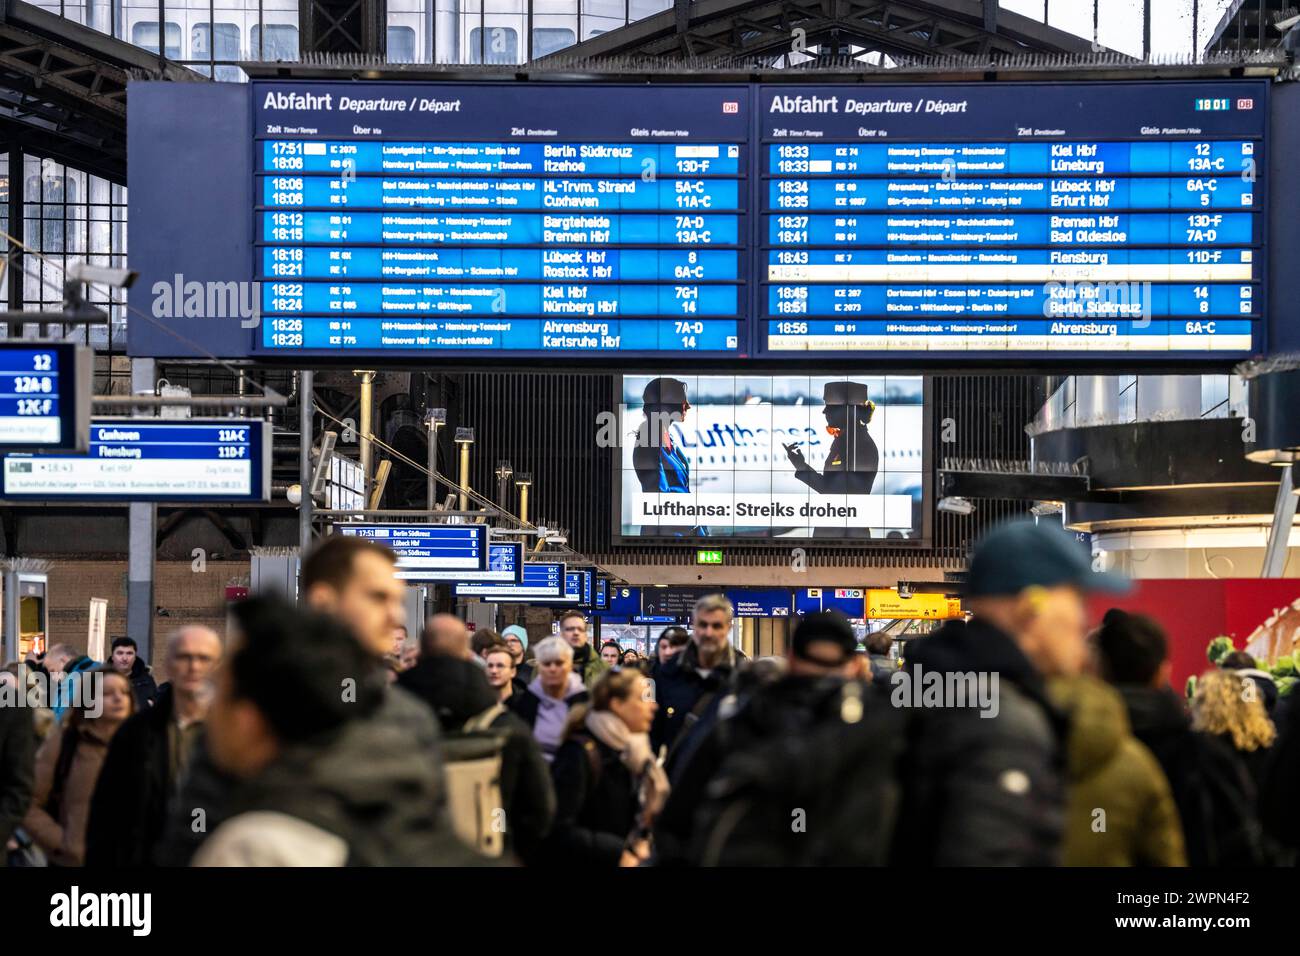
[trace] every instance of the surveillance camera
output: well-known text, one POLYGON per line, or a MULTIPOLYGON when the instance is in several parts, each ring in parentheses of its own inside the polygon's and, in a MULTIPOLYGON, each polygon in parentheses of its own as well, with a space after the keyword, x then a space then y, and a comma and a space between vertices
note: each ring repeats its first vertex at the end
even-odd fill
POLYGON ((90 265, 84 262, 74 262, 67 267, 66 278, 72 281, 90 283, 101 283, 117 288, 129 288, 138 277, 138 273, 133 270, 90 265))
POLYGON ((976 510, 975 505, 967 498, 950 496, 941 499, 936 506, 939 511, 963 515, 970 515, 976 510))
POLYGON ((897 592, 900 598, 905 600, 909 599, 913 596, 913 592, 911 586, 905 582, 900 582, 897 587, 897 592))

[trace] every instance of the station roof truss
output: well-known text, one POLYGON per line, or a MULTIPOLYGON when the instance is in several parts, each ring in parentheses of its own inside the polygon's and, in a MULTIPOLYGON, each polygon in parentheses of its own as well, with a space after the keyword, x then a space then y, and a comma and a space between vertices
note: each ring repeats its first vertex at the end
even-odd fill
POLYGON ((616 55, 698 58, 743 58, 774 66, 789 67, 876 54, 896 63, 957 56, 994 60, 1030 53, 1083 54, 1101 52, 1091 41, 976 0, 706 0, 677 0, 672 8, 588 40, 557 55, 563 57, 598 57, 616 55))
POLYGON ((197 74, 130 44, 20 0, 4 0, 0 5, 0 136, 7 143, 71 165, 120 184, 126 184, 126 89, 129 78, 195 80, 197 74))

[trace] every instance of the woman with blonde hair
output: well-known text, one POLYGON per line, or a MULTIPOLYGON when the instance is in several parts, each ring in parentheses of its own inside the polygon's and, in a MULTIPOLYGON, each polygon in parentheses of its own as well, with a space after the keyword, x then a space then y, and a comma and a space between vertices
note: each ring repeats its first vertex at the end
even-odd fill
POLYGON ((1236 752, 1258 788, 1262 783, 1269 751, 1276 737, 1276 730, 1265 709, 1265 705, 1253 682, 1233 670, 1214 670, 1200 676, 1191 704, 1193 728, 1219 738, 1236 752))

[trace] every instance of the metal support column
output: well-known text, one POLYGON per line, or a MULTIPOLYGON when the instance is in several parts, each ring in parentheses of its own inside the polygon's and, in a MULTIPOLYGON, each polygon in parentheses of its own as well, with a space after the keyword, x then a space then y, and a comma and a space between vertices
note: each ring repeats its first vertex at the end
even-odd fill
POLYGON ((426 510, 433 511, 437 504, 437 482, 435 476, 437 472, 437 455, 438 423, 430 416, 426 421, 428 436, 427 465, 428 472, 427 481, 426 510))
POLYGON ((313 502, 311 493, 312 477, 311 452, 313 445, 312 429, 313 421, 313 372, 309 370, 299 371, 299 383, 298 388, 300 408, 299 423, 299 482, 302 490, 299 508, 299 537, 300 557, 310 549, 312 542, 312 518, 313 502))
MULTIPOLYGON (((11 142, 8 146, 8 233, 19 241, 24 243, 24 207, 25 159, 23 151, 17 143, 11 142)), ((6 270, 8 274, 7 308, 11 313, 23 310, 24 280, 23 276, 24 264, 22 247, 6 243, 6 270)), ((13 338, 21 337, 23 329, 22 323, 8 323, 8 335, 13 338)))
MULTIPOLYGON (((155 614, 154 591, 154 567, 156 552, 157 509, 154 503, 132 502, 129 507, 128 569, 127 590, 127 635, 136 640, 139 656, 146 661, 152 661, 152 630, 155 614)), ((132 392, 153 394, 156 386, 156 367, 153 359, 131 359, 132 392)))
POLYGON ((372 472, 373 394, 374 371, 361 371, 356 373, 361 376, 359 419, 358 430, 360 451, 359 455, 363 478, 363 501, 368 501, 371 492, 372 472))
POLYGON ((1290 535, 1294 523, 1297 507, 1297 497, 1294 493, 1292 464, 1282 466, 1275 508, 1273 523, 1270 527, 1261 577, 1268 578, 1280 578, 1286 566, 1290 535))

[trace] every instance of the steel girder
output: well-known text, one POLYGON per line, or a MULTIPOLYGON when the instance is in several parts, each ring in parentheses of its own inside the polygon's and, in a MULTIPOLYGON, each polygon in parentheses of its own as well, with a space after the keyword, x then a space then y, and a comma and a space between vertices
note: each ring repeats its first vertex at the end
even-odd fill
MULTIPOLYGON (((677 7, 591 39, 554 55, 568 59, 622 56, 733 60, 777 63, 793 53, 796 42, 816 58, 842 57, 852 46, 905 60, 956 55, 995 59, 1032 53, 1096 53, 1089 41, 1004 10, 997 11, 992 30, 986 28, 985 5, 981 0, 701 0, 681 3, 677 7)), ((790 63, 795 66, 803 57, 796 56, 790 63)))
POLYGON ((195 73, 130 44, 19 0, 6 0, 0 10, 0 130, 7 141, 126 185, 126 86, 133 74, 175 80, 198 80, 195 73))

